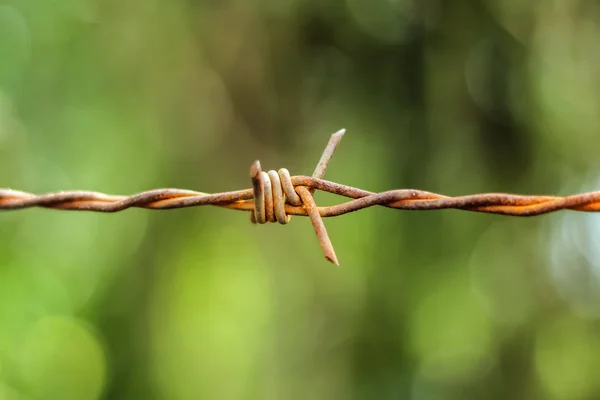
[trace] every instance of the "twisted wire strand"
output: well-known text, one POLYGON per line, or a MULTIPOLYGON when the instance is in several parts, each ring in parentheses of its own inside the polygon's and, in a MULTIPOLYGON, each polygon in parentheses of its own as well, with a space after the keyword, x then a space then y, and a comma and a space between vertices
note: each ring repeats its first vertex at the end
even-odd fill
POLYGON ((38 195, 20 191, 0 188, 0 210, 15 210, 37 207, 64 210, 105 212, 110 213, 132 208, 138 208, 162 210, 209 205, 251 212, 251 222, 262 224, 269 222, 288 223, 292 215, 309 216, 326 258, 335 264, 339 264, 323 222, 321 218, 338 216, 375 206, 404 210, 432 210, 451 209, 514 216, 535 216, 562 210, 600 212, 600 191, 577 194, 564 197, 541 195, 523 195, 503 193, 486 193, 453 197, 415 189, 399 189, 376 193, 322 179, 328 165, 345 131, 341 130, 333 134, 312 176, 291 176, 286 168, 264 172, 258 160, 253 163, 250 170, 252 189, 211 194, 195 191, 169 188, 146 191, 130 196, 119 196, 90 191, 68 191, 38 195), (319 207, 314 203, 313 194, 316 190, 328 192, 351 200, 331 206, 319 207))
MULTIPOLYGON (((400 189, 376 193, 349 186, 307 176, 292 176, 289 182, 295 188, 301 186, 342 196, 353 200, 331 206, 317 207, 320 216, 324 218, 339 216, 376 205, 403 210, 432 210, 453 209, 514 216, 535 216, 562 210, 593 212, 600 212, 600 191, 589 192, 562 197, 554 196, 523 195, 503 193, 486 193, 452 197, 416 189, 400 189)), ((131 208, 139 208, 161 210, 210 205, 239 210, 256 212, 253 189, 249 189, 212 194, 178 189, 160 189, 143 192, 130 196, 118 196, 89 191, 69 191, 39 195, 8 189, 0 189, 0 210, 15 210, 36 207, 75 211, 116 212, 131 208)), ((286 216, 308 216, 307 212, 302 205, 291 203, 283 187, 286 196, 283 205, 286 216)), ((271 177, 265 184, 273 185, 271 177)))

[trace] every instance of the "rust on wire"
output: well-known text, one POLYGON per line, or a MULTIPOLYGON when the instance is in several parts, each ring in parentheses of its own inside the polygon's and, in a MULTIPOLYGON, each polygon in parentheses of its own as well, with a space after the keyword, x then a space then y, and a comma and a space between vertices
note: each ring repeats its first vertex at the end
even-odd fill
POLYGON ((451 197, 421 190, 401 189, 376 193, 322 179, 330 161, 346 130, 340 130, 332 135, 312 176, 291 176, 287 169, 263 172, 259 160, 253 163, 250 170, 251 189, 212 194, 180 189, 161 189, 148 191, 129 196, 118 196, 88 191, 69 191, 39 195, 8 189, 0 189, 0 210, 14 210, 35 207, 77 211, 116 212, 131 208, 160 209, 160 210, 209 205, 250 212, 252 222, 262 224, 269 222, 288 223, 292 215, 309 216, 326 259, 339 266, 338 261, 324 224, 322 218, 338 216, 376 205, 403 210, 429 210, 452 209, 515 216, 536 216, 560 210, 570 210, 592 212, 600 212, 600 191, 578 194, 564 197, 554 196, 534 196, 499 193, 488 193, 451 197), (312 194, 317 190, 328 192, 352 199, 343 203, 326 207, 317 207, 312 194))

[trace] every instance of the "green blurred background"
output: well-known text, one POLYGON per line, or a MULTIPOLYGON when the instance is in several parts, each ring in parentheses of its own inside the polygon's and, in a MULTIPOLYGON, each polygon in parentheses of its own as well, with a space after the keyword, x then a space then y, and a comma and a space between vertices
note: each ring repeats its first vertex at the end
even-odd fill
MULTIPOLYGON (((174 187, 210 192, 248 188, 248 166, 258 157, 266 169, 286 167, 294 174, 310 175, 330 134, 343 127, 348 131, 326 174, 328 179, 374 191, 411 187, 451 195, 495 191, 540 194, 567 194, 598 188, 600 103, 600 1, 393 0, 169 0, 0 0, 0 186, 38 193, 78 189, 126 195, 153 188, 174 187)), ((289 226, 249 224, 248 213, 205 207, 166 211, 130 210, 115 214, 74 213, 37 209, 0 213, 0 400, 27 399, 570 399, 600 399, 600 220, 597 215, 567 212, 526 219, 454 211, 402 212, 377 207, 325 221, 342 265, 337 269, 324 260, 308 218, 295 217, 289 226)), ((343 200, 317 192, 320 206, 343 200)))

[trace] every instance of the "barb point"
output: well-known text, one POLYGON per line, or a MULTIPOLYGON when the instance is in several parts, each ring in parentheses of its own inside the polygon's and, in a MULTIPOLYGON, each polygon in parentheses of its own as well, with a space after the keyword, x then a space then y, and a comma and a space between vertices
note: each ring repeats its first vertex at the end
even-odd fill
POLYGON ((261 165, 259 160, 255 160, 251 166, 250 171, 250 178, 256 178, 260 173, 262 169, 261 170, 261 165))
POLYGON ((346 130, 347 129, 343 128, 339 130, 333 134, 331 135, 334 136, 343 136, 345 134, 346 130))

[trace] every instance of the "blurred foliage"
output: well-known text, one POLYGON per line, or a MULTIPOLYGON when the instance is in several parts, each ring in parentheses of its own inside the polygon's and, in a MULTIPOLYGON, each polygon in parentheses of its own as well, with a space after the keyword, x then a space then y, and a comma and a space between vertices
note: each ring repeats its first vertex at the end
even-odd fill
MULTIPOLYGON (((327 173, 329 179, 375 191, 411 187, 453 195, 492 191, 565 194, 597 188, 600 114, 600 2, 588 0, 558 1, 316 0, 192 1, 0 0, 0 186, 35 192, 82 189, 124 194, 160 187, 178 187, 210 192, 249 188, 248 167, 258 157, 266 168, 288 167, 295 174, 310 174, 330 133, 344 126, 349 130, 327 173)), ((454 211, 404 212, 375 208, 326 221, 343 267, 337 270, 323 260, 307 218, 295 218, 289 226, 254 226, 241 214, 211 207, 157 212, 133 209, 113 215, 32 210, 0 214, 0 399, 420 399, 599 399, 600 337, 600 216, 563 212, 529 220, 454 211)), ((336 202, 331 196, 316 194, 320 205, 336 202)))

